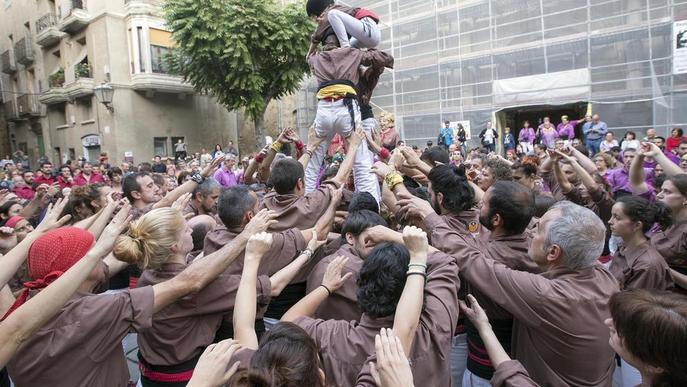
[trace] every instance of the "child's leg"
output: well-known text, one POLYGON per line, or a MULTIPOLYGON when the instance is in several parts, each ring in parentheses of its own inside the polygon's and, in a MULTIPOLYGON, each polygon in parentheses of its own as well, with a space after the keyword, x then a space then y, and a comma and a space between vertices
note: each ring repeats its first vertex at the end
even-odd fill
MULTIPOLYGON (((371 168, 374 162, 374 153, 368 148, 367 140, 363 140, 359 146, 356 153, 353 169, 354 181, 356 192, 368 192, 376 199, 378 203, 381 202, 381 194, 379 185, 375 174, 371 172, 371 168)), ((362 121, 363 130, 367 133, 372 133, 378 124, 374 118, 370 118, 362 121)))
POLYGON ((375 48, 379 43, 381 35, 377 26, 371 19, 366 19, 366 21, 362 21, 339 10, 330 10, 327 14, 328 20, 337 37, 342 48, 347 48, 352 46, 353 39, 349 41, 348 35, 355 39, 356 47, 361 48, 375 48))
POLYGON ((323 162, 328 148, 334 135, 333 124, 336 119, 335 111, 332 110, 332 102, 319 101, 317 111, 314 123, 316 133, 320 137, 326 137, 325 141, 315 150, 305 170, 305 189, 306 193, 314 192, 317 188, 317 181, 320 169, 323 162))

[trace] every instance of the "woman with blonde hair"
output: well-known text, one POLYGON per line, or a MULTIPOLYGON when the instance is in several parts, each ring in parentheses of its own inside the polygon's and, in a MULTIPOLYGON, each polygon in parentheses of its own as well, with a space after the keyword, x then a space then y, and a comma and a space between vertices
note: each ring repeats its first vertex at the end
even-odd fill
MULTIPOLYGON (((224 317, 232 315, 241 276, 223 273, 197 293, 175 302, 154 316, 152 328, 138 334, 139 356, 142 386, 185 386, 190 379, 198 359, 207 346, 211 344, 224 317)), ((187 257, 193 248, 192 231, 180 211, 170 208, 160 208, 147 213, 131 225, 127 233, 118 238, 114 250, 115 257, 131 264, 137 264, 144 270, 138 283, 139 287, 164 283, 194 264, 187 264, 187 257)), ((255 291, 258 303, 266 307, 271 297, 277 296, 294 277, 311 256, 307 255, 306 259, 297 260, 271 276, 261 275, 258 279, 255 291)), ((256 249, 252 241, 260 230, 251 221, 237 238, 247 244, 247 254, 256 249)), ((317 246, 317 240, 313 238, 306 251, 313 251, 317 246)), ((243 251, 242 246, 236 253, 243 251)), ((269 225, 275 221, 269 220, 269 225)))

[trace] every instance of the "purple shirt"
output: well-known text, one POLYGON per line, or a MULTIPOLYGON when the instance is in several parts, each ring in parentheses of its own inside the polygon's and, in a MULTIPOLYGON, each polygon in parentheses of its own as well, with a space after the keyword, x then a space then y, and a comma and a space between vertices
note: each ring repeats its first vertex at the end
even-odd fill
POLYGON ((519 133, 519 136, 518 141, 521 142, 526 142, 530 143, 534 141, 535 137, 535 133, 533 128, 531 127, 527 127, 529 128, 522 128, 519 133))
POLYGON ((213 177, 221 186, 226 188, 235 186, 240 184, 240 182, 242 179, 242 172, 235 173, 234 171, 227 171, 223 166, 214 173, 213 177))
POLYGON ((540 131, 541 141, 544 144, 549 148, 554 148, 556 139, 559 137, 557 131, 553 128, 550 130, 546 130, 542 127, 540 131))
MULTIPOLYGON (((611 187, 611 191, 614 193, 620 190, 628 192, 633 193, 634 191, 629 179, 629 173, 626 169, 621 167, 610 171, 606 178, 608 183, 611 187)), ((654 171, 650 168, 644 168, 645 178, 646 182, 650 185, 650 181, 654 171)))
POLYGON ((573 139, 575 136, 575 132, 574 128, 577 124, 577 121, 570 121, 566 124, 563 124, 562 122, 557 125, 557 130, 559 137, 566 139, 573 139))

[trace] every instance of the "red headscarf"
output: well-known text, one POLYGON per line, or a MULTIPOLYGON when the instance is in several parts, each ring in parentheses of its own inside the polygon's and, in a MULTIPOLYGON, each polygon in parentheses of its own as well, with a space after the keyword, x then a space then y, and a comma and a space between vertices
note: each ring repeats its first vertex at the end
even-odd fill
POLYGON ((33 281, 26 282, 20 295, 12 306, 2 319, 6 318, 26 301, 31 289, 41 290, 56 280, 77 262, 84 257, 93 244, 94 238, 90 232, 76 227, 62 227, 47 233, 38 238, 30 247, 28 255, 28 275, 33 281))

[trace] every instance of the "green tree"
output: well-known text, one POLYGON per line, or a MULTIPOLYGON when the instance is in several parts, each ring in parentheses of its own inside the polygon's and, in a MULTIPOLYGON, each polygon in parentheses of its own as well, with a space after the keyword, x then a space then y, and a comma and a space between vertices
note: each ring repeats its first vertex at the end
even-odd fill
POLYGON ((303 2, 283 7, 272 0, 167 0, 164 9, 167 25, 171 29, 175 46, 169 58, 169 64, 173 72, 181 75, 199 91, 212 95, 229 110, 244 108, 255 124, 255 136, 260 139, 264 137, 264 114, 269 102, 295 92, 309 69, 304 59, 309 47, 309 38, 316 25, 307 17, 303 2))

